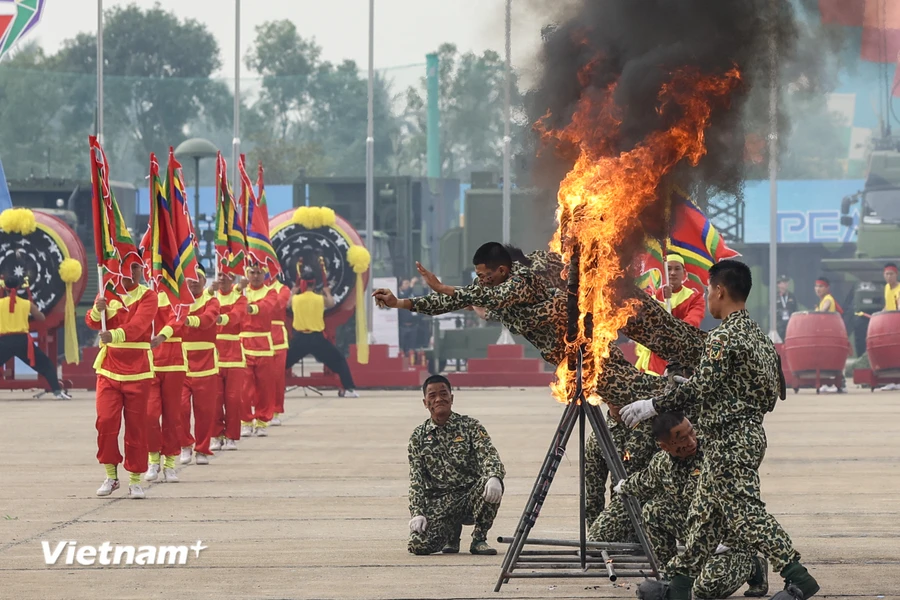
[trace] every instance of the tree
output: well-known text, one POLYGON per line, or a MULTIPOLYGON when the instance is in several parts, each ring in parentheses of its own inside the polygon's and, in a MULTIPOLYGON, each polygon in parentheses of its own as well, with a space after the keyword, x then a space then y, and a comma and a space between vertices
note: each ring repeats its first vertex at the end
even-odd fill
MULTIPOLYGON (((471 52, 459 55, 455 45, 446 43, 438 48, 439 68, 440 149, 443 177, 466 177, 474 170, 501 170, 503 149, 505 65, 498 53, 488 50, 479 55, 471 52)), ((411 139, 404 140, 407 159, 416 175, 425 175, 425 154, 427 123, 425 99, 426 81, 424 77, 418 89, 410 87, 407 91, 404 125, 411 139)), ((511 103, 514 111, 522 113, 522 97, 513 73, 511 103)), ((510 137, 521 142, 523 136, 513 130, 510 137)), ((520 120, 513 123, 515 129, 523 128, 520 120)))
MULTIPOLYGON (((146 10, 133 5, 106 10, 104 36, 104 126, 108 145, 128 145, 139 169, 133 176, 137 178, 146 168, 147 155, 151 152, 163 153, 168 146, 182 141, 186 125, 201 114, 203 105, 221 97, 222 87, 208 77, 221 66, 217 41, 204 25, 192 19, 179 20, 175 13, 165 11, 158 5, 146 10)), ((90 75, 95 72, 96 38, 91 34, 80 34, 67 41, 51 62, 56 72, 83 73, 68 90, 71 104, 63 118, 67 131, 82 141, 92 128, 96 94, 90 75)))

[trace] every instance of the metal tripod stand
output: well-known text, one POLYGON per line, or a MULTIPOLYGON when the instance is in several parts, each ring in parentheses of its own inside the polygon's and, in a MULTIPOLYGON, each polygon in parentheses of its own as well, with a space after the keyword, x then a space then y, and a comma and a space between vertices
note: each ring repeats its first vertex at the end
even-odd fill
MULTIPOLYGON (((302 386, 298 385, 287 388, 286 393, 290 392, 298 388, 302 388, 304 392, 304 396, 308 398, 308 392, 311 391, 319 396, 323 396, 323 394, 318 388, 311 386, 302 386)), ((305 376, 305 366, 304 364, 305 358, 300 359, 301 371, 301 378, 305 376)))
MULTIPOLYGON (((621 497, 639 543, 588 542, 587 538, 585 512, 585 424, 588 420, 599 443, 613 480, 618 481, 628 476, 599 407, 587 402, 582 383, 583 348, 579 348, 569 358, 569 369, 576 374, 576 387, 565 409, 516 530, 515 537, 499 537, 498 542, 510 544, 494 591, 498 592, 511 578, 553 578, 606 576, 613 582, 619 577, 651 577, 659 579, 658 563, 641 520, 641 507, 635 498, 628 496, 621 497), (566 449, 567 443, 577 423, 579 431, 579 454, 580 536, 577 542, 563 540, 527 539, 535 524, 566 449), (525 545, 552 547, 556 549, 524 549, 525 545)), ((578 250, 573 253, 569 269, 568 294, 568 341, 574 341, 577 335, 578 307, 578 250)), ((589 314, 585 319, 585 330, 591 331, 591 320, 589 314)))

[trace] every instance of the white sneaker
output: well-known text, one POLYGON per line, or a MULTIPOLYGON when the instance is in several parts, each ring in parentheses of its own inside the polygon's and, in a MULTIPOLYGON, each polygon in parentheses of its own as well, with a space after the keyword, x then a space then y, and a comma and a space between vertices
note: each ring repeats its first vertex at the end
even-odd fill
POLYGON ((223 445, 223 450, 229 451, 238 449, 235 440, 229 439, 226 438, 223 445))
POLYGON ((115 490, 119 489, 120 485, 119 480, 117 479, 106 478, 102 485, 98 488, 97 492, 97 496, 108 496, 115 490))
POLYGON ((190 447, 184 447, 181 449, 180 460, 180 464, 190 464, 192 459, 193 453, 193 449, 190 447))
POLYGON ((163 472, 164 481, 167 483, 175 483, 179 482, 179 478, 175 469, 173 468, 165 468, 163 472))
POLYGON ((199 465, 208 465, 209 463, 209 459, 207 455, 198 452, 197 454, 196 452, 196 464, 199 465))
POLYGON ((281 426, 282 422, 278 416, 274 416, 272 420, 269 422, 269 426, 281 426))
POLYGON ((60 391, 54 392, 54 396, 56 399, 63 400, 71 400, 72 398, 73 397, 66 392, 62 390, 58 390, 60 391))
POLYGON ((210 442, 210 451, 218 451, 222 449, 222 445, 223 443, 222 438, 212 438, 210 442))
POLYGON ((896 391, 896 390, 900 389, 900 385, 892 383, 890 383, 878 388, 878 391, 896 391))
POLYGON ((148 469, 143 478, 147 481, 156 481, 158 478, 160 470, 160 464, 150 464, 148 469))
POLYGON ((340 397, 349 398, 358 398, 360 397, 358 393, 354 390, 345 390, 340 393, 339 394, 340 397))
POLYGON ((251 436, 253 432, 253 428, 249 425, 242 425, 241 428, 241 432, 240 434, 241 438, 250 437, 252 437, 251 436))
POLYGON ((254 432, 257 437, 268 437, 267 427, 257 427, 254 432))
POLYGON ((145 494, 140 484, 136 484, 134 485, 129 485, 129 492, 128 499, 145 499, 145 494))

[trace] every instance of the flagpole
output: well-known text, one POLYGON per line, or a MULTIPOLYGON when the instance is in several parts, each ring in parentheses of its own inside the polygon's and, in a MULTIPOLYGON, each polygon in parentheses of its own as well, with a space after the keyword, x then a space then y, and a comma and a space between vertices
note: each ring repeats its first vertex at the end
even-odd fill
POLYGON ((240 42, 240 0, 235 0, 235 67, 234 100, 232 165, 232 186, 237 189, 239 181, 239 176, 237 166, 240 153, 240 42))
MULTIPOLYGON (((777 111, 778 107, 777 34, 773 25, 771 33, 770 46, 770 119, 769 150, 770 208, 769 278, 769 337, 774 341, 779 339, 776 327, 777 281, 777 246, 778 228, 777 219, 778 211, 777 207, 778 139, 778 126, 777 111)), ((769 0, 773 16, 773 24, 777 11, 777 0, 769 0)))
POLYGON ((104 105, 103 90, 103 74, 104 70, 103 57, 103 39, 104 35, 103 28, 103 4, 102 0, 98 0, 97 5, 97 52, 96 61, 97 65, 96 69, 97 73, 97 121, 96 125, 98 142, 102 145, 103 141, 103 109, 104 105))
MULTIPOLYGON (((100 291, 101 297, 106 297, 104 296, 103 273, 103 269, 102 265, 98 264, 97 266, 98 280, 98 286, 100 291)), ((106 318, 106 310, 101 312, 101 327, 103 332, 107 331, 106 318)))
MULTIPOLYGON (((366 242, 369 247, 370 252, 374 253, 375 249, 374 236, 374 23, 375 1, 369 0, 368 81, 367 133, 366 142, 366 242)), ((373 288, 373 270, 370 268, 366 289, 366 312, 369 343, 374 343, 373 330, 373 308, 374 304, 372 300, 373 288)), ((364 308, 357 307, 357 311, 364 308)))
MULTIPOLYGON (((510 229, 511 213, 511 170, 510 166, 511 142, 510 126, 511 82, 511 0, 506 0, 505 15, 505 58, 504 69, 505 73, 504 84, 504 127, 503 150, 503 175, 502 198, 502 244, 509 244, 511 235, 510 229)), ((497 345, 513 345, 515 341, 508 329, 504 326, 497 341, 497 345)))

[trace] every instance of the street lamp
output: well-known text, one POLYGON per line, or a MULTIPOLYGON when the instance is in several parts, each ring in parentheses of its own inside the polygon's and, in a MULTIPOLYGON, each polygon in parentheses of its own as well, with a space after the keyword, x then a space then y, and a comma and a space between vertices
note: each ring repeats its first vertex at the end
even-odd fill
POLYGON ((200 160, 204 158, 213 158, 217 156, 218 150, 214 144, 205 138, 191 138, 179 144, 175 150, 175 156, 180 160, 184 158, 192 158, 195 162, 195 201, 194 218, 198 220, 200 215, 199 208, 200 193, 199 174, 199 170, 200 160))

